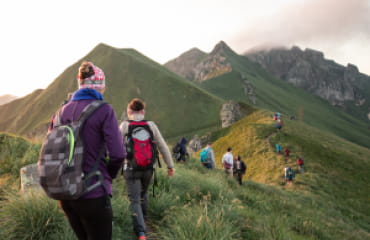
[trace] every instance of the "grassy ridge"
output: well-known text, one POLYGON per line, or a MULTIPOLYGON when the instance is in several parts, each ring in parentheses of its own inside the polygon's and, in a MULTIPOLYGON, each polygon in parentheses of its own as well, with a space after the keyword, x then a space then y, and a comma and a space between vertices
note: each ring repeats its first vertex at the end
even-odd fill
POLYGON ((105 94, 105 100, 112 105, 119 119, 130 100, 135 97, 139 97, 147 102, 147 118, 156 121, 165 136, 177 136, 183 133, 203 128, 208 128, 221 125, 219 118, 219 113, 223 100, 205 91, 194 84, 180 77, 136 51, 132 49, 117 49, 101 43, 82 59, 78 61, 69 67, 49 85, 47 89, 37 91, 32 94, 6 105, 0 106, 0 131, 6 131, 22 135, 29 135, 38 130, 45 133, 45 127, 53 114, 65 99, 68 93, 73 92, 77 89, 76 75, 80 64, 82 60, 90 60, 105 71, 107 88, 105 94))
MULTIPOLYGON (((200 166, 198 158, 193 158, 185 165, 177 164, 176 176, 170 179, 166 178, 164 169, 158 169, 159 184, 155 198, 151 197, 150 206, 150 223, 158 239, 295 239, 364 239, 370 238, 370 209, 368 204, 369 188, 368 170, 370 166, 369 150, 328 133, 323 132, 300 121, 286 120, 282 132, 275 135, 270 112, 259 110, 229 127, 213 134, 219 138, 213 143, 218 167, 222 156, 228 146, 233 146, 233 154, 240 154, 247 163, 248 167, 244 186, 239 186, 234 179, 226 177, 221 169, 210 171, 200 166), (307 171, 303 174, 297 174, 294 185, 289 186, 283 184, 283 168, 287 165, 293 165, 298 155, 304 157, 307 171), (292 149, 292 156, 289 160, 274 152, 275 142, 292 149), (266 136, 270 136, 270 142, 266 141, 266 136)), ((37 236, 38 239, 74 239, 66 220, 56 206, 56 202, 37 195, 27 196, 28 201, 32 206, 25 204, 25 196, 2 192, 0 204, 0 219, 8 219, 8 221, 0 221, 0 239, 11 239, 6 236, 15 236, 27 239, 37 236)), ((123 180, 120 176, 113 184, 114 239, 133 239, 132 228, 127 197, 123 180)))

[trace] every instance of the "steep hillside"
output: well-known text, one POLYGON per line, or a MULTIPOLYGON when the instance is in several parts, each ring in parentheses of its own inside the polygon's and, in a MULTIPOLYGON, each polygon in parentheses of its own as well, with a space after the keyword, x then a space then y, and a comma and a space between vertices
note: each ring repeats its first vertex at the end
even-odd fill
POLYGON ((15 96, 7 94, 8 95, 4 95, 0 96, 0 105, 2 105, 12 101, 18 98, 19 97, 15 96))
POLYGON ((104 70, 106 75, 107 87, 105 98, 114 108, 119 118, 130 100, 134 97, 141 97, 147 104, 147 118, 156 121, 165 136, 176 136, 196 129, 220 126, 219 113, 222 102, 220 98, 211 95, 192 83, 167 70, 167 69, 132 49, 117 49, 106 45, 100 44, 82 59, 69 67, 49 85, 47 89, 37 91, 30 95, 6 105, 0 106, 0 130, 25 135, 33 134, 38 128, 43 133, 47 123, 56 109, 61 105, 68 93, 75 91, 77 87, 76 74, 82 60, 88 60, 93 62, 104 70))
MULTIPOLYGON (((211 171, 201 166, 197 158, 192 158, 185 164, 177 164, 175 177, 169 179, 165 176, 166 169, 157 170, 159 184, 155 189, 155 198, 150 193, 150 209, 148 219, 151 228, 149 235, 154 239, 204 240, 223 239, 237 240, 241 239, 272 240, 298 239, 323 240, 351 239, 356 240, 370 239, 370 208, 368 204, 369 184, 370 151, 333 135, 324 133, 297 120, 286 120, 282 132, 276 135, 273 127, 272 112, 259 110, 218 133, 214 133, 214 148, 219 169, 211 171), (234 179, 227 177, 220 168, 220 158, 228 146, 233 147, 233 154, 239 154, 249 167, 243 185, 239 186, 234 179), (297 156, 304 156, 306 171, 302 174, 297 174, 292 185, 284 185, 283 168, 287 165, 295 167, 294 163, 297 156), (291 158, 285 159, 282 155, 276 154, 273 146, 276 142, 291 149, 291 158)), ((8 221, 0 221, 0 239, 45 239, 70 240, 75 239, 57 202, 48 198, 44 194, 18 195, 18 187, 12 191, 0 192, 0 218, 8 221)), ((113 184, 112 206, 114 214, 113 239, 133 240, 131 218, 125 185, 120 175, 113 184)), ((2 156, 9 163, 19 164, 25 156, 24 140, 6 135, 0 146, 2 150, 8 150, 2 156), (20 150, 18 155, 8 155, 14 147, 20 150)), ((0 167, 0 181, 3 176, 3 161, 0 167)), ((36 159, 32 150, 29 155, 36 159)))
MULTIPOLYGON (((364 146, 370 147, 370 142, 368 125, 365 120, 352 116, 331 105, 326 101, 304 90, 273 76, 265 70, 258 64, 251 62, 248 58, 239 55, 232 51, 224 42, 220 42, 208 56, 208 62, 212 62, 212 57, 215 56, 215 62, 222 58, 224 66, 229 66, 229 71, 225 72, 205 81, 200 82, 200 86, 206 90, 226 100, 230 100, 242 101, 260 108, 268 109, 272 111, 278 111, 301 119, 305 122, 322 130, 328 131, 354 142, 358 143, 364 146)), ((209 68, 205 68, 205 71, 210 72, 209 68)))
POLYGON ((356 66, 349 64, 345 67, 331 60, 325 59, 323 53, 312 49, 306 49, 303 51, 297 47, 293 47, 290 49, 279 48, 263 51, 258 51, 250 52, 245 54, 249 59, 260 64, 277 78, 281 79, 318 96, 329 101, 333 105, 338 106, 362 119, 370 120, 367 115, 370 113, 370 77, 360 73, 356 66))
POLYGON ((258 111, 222 131, 223 136, 216 140, 213 145, 218 167, 221 168, 221 158, 227 147, 233 147, 233 155, 240 155, 247 164, 248 168, 245 178, 258 182, 283 188, 320 201, 326 206, 328 211, 338 211, 345 217, 347 221, 366 231, 370 232, 370 207, 368 203, 368 197, 370 193, 369 183, 370 177, 368 170, 370 166, 370 150, 347 141, 331 134, 323 132, 300 121, 295 120, 283 119, 285 123, 282 132, 276 133, 274 127, 274 122, 271 118, 271 112, 258 111), (283 179, 284 166, 291 166, 297 172, 295 160, 300 156, 304 157, 306 173, 297 174, 293 186, 286 186, 283 179), (291 156, 288 158, 276 153, 275 146, 276 142, 284 148, 288 147, 291 151, 291 156))

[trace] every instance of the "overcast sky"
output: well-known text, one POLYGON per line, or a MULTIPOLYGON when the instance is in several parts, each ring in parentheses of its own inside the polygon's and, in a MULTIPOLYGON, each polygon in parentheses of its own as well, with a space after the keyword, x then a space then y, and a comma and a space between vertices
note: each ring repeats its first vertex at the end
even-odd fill
POLYGON ((117 48, 133 48, 152 59, 162 64, 190 49, 196 47, 206 52, 211 51, 215 44, 222 40, 238 53, 243 53, 249 49, 259 45, 268 46, 282 45, 287 46, 297 45, 303 49, 307 47, 323 51, 326 57, 344 65, 350 62, 358 66, 361 72, 370 74, 370 0, 198 0, 106 0, 102 1, 68 0, 59 1, 51 0, 15 0, 0 2, 0 58, 1 82, 0 95, 7 94, 23 96, 38 88, 45 88, 69 66, 84 56, 98 44, 102 42, 117 48))

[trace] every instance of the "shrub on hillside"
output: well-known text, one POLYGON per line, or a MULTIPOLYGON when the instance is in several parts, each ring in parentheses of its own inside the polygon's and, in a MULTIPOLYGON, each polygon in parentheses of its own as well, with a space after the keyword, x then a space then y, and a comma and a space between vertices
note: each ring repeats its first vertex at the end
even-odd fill
POLYGON ((40 148, 40 145, 32 143, 20 137, 13 136, 6 134, 0 134, 0 176, 4 174, 8 174, 14 178, 18 178, 20 169, 26 165, 37 162, 37 160, 40 148))

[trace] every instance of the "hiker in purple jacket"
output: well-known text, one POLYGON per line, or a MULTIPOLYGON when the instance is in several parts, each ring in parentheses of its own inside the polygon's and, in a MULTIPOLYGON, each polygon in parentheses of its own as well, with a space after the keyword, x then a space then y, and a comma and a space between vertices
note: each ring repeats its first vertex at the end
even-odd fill
MULTIPOLYGON (((112 194, 112 181, 116 176, 121 167, 126 154, 122 136, 119 130, 116 116, 112 107, 108 104, 104 104, 99 108, 88 118, 82 131, 82 135, 85 148, 83 169, 85 173, 91 171, 97 159, 101 159, 100 164, 98 168, 104 177, 104 186, 92 190, 76 200, 61 200, 60 204, 67 217, 72 228, 79 239, 94 240, 108 240, 112 239, 112 226, 113 214, 110 201, 112 194)), ((105 77, 103 71, 90 62, 83 62, 79 68, 78 79, 79 89, 73 95, 70 101, 64 105, 61 115, 61 123, 71 122, 78 119, 82 111, 87 105, 95 100, 103 100, 103 94, 105 87, 105 77)), ((92 179, 92 184, 98 180, 92 179)), ((53 128, 52 122, 49 129, 53 128)))

